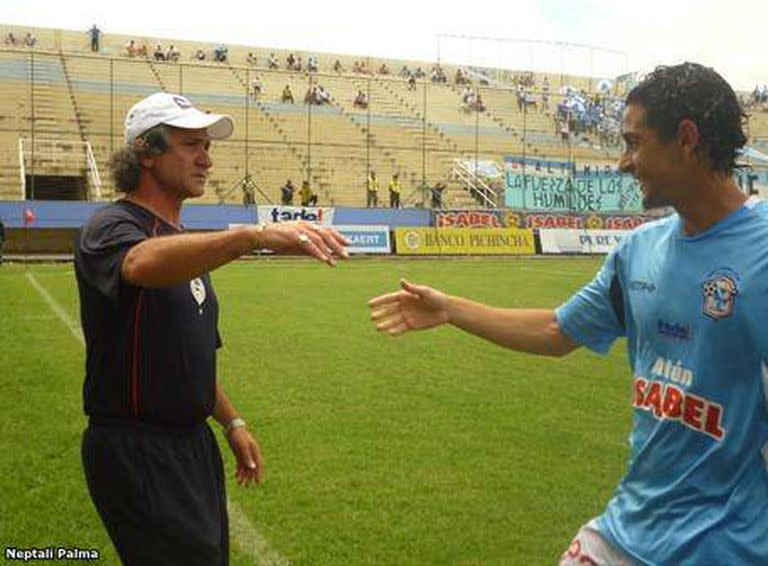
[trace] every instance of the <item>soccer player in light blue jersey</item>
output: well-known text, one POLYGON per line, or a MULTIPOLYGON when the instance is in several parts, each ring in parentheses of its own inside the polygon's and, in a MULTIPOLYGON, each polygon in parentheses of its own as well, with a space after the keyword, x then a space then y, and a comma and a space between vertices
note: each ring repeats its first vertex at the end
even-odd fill
POLYGON ((742 194, 732 178, 737 153, 747 140, 743 131, 744 115, 734 91, 714 70, 690 63, 656 69, 629 93, 622 126, 626 146, 619 167, 639 179, 645 208, 672 206, 677 213, 632 231, 607 258, 596 278, 556 310, 497 309, 403 280, 401 290, 374 298, 370 303, 376 328, 391 335, 448 324, 515 350, 561 357, 582 345, 604 354, 618 337, 627 337, 628 360, 633 375, 631 456, 627 470, 603 514, 583 525, 560 561, 561 566, 637 564, 747 566, 768 564, 768 237, 768 206, 742 194))

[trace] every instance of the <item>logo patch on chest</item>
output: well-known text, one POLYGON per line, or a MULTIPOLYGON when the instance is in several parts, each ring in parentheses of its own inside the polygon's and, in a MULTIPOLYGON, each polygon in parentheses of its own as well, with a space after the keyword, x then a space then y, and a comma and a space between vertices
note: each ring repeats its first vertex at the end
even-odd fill
POLYGON ((731 269, 724 268, 711 272, 702 284, 702 292, 704 297, 703 308, 704 314, 712 319, 717 320, 731 316, 735 307, 736 296, 741 292, 739 276, 731 269))
POLYGON ((205 286, 201 278, 196 278, 190 281, 190 289, 193 296, 198 306, 199 313, 202 314, 202 306, 206 299, 206 291, 205 286))

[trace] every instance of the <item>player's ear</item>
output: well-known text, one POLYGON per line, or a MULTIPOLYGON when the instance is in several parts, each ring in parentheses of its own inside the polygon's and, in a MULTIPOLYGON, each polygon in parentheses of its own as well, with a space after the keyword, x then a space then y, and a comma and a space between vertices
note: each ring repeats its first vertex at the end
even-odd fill
POLYGON ((690 156, 696 153, 698 149, 700 141, 700 131, 696 123, 689 119, 683 119, 678 126, 677 137, 678 143, 681 149, 686 156, 690 156))

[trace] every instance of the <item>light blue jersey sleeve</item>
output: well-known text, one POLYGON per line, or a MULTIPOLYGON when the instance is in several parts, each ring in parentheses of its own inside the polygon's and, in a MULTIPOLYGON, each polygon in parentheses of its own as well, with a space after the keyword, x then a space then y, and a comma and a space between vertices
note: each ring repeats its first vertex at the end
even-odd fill
POLYGON ((602 267, 593 280, 570 298, 567 302, 556 309, 555 314, 562 331, 575 341, 600 354, 605 354, 616 339, 626 335, 625 324, 624 293, 619 272, 620 249, 624 246, 620 245, 607 256, 602 267))

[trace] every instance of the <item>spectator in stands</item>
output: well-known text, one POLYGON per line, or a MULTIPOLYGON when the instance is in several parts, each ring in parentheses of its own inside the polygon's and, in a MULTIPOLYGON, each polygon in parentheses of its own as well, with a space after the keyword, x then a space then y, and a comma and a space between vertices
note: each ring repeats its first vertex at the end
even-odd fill
POLYGON ((303 71, 303 65, 302 56, 298 55, 296 59, 295 70, 299 72, 303 71))
POLYGON ((443 196, 446 189, 446 185, 442 181, 438 181, 430 190, 431 202, 431 208, 438 209, 443 208, 443 196))
POLYGON ((296 57, 293 53, 289 53, 289 54, 286 59, 287 69, 291 70, 295 70, 296 63, 297 61, 296 57))
POLYGON ((378 207, 378 192, 380 187, 379 180, 377 179, 375 171, 371 170, 369 176, 367 180, 366 201, 366 207, 378 207))
POLYGON ((317 91, 317 103, 321 105, 331 104, 331 95, 329 91, 325 89, 322 85, 319 85, 317 91))
POLYGON ((366 94, 362 90, 358 90, 357 94, 353 101, 353 108, 368 109, 368 102, 366 94))
POLYGON ((400 77, 406 79, 410 77, 412 73, 407 65, 404 65, 401 69, 399 73, 400 77))
POLYGON ((136 57, 137 49, 135 44, 135 40, 131 39, 124 45, 122 55, 128 57, 136 57))
POLYGON ((463 69, 460 67, 456 69, 455 78, 455 84, 468 84, 468 80, 465 74, 463 69))
POLYGON ((413 75, 414 75, 416 79, 422 79, 426 77, 426 75, 420 66, 414 71, 413 75))
POLYGON ((281 204, 285 206, 292 206, 294 197, 295 187, 289 178, 281 188, 281 204))
POLYGON ((387 63, 382 63, 378 71, 378 74, 383 75, 390 75, 390 70, 386 64, 387 63))
POLYGON ((195 54, 195 58, 196 60, 201 62, 206 60, 206 55, 205 51, 201 48, 198 48, 195 54))
POLYGON ((256 204, 255 197, 255 192, 252 183, 243 183, 241 186, 243 194, 243 206, 252 206, 256 204))
POLYGON ((165 52, 161 44, 159 43, 158 42, 154 51, 153 56, 155 61, 165 61, 165 52))
POLYGON ((353 65, 352 72, 358 74, 363 72, 363 68, 361 63, 359 61, 355 61, 353 65))
POLYGON ((314 194, 310 187, 309 180, 302 181, 302 186, 299 191, 299 195, 301 206, 305 207, 310 206, 317 206, 318 196, 314 194))
POLYGON ((526 95, 525 92, 525 88, 522 82, 518 82, 516 88, 516 97, 517 107, 520 112, 523 112, 525 109, 525 99, 526 95))
POLYGON ((177 62, 180 57, 180 52, 176 49, 174 44, 171 44, 166 54, 166 61, 173 62, 177 62))
POLYGON ((402 187, 399 181, 399 173, 394 173, 388 187, 389 193, 389 204, 390 208, 401 208, 401 197, 402 187))
POLYGON ((570 118, 567 116, 565 119, 561 120, 559 131, 560 129, 561 143, 564 145, 570 145, 570 118))
POLYGON ((98 52, 100 49, 100 37, 102 33, 95 23, 88 32, 90 37, 91 51, 94 52, 98 52))
POLYGON ((466 85, 463 90, 461 94, 461 104, 468 105, 470 101, 474 95, 474 91, 470 86, 466 85))
POLYGON ((312 54, 308 56, 307 63, 307 70, 310 72, 317 72, 318 70, 318 59, 316 55, 312 54))
POLYGON ((344 71, 344 69, 339 59, 336 59, 334 63, 332 68, 334 72, 339 73, 345 72, 344 71))
MULTIPOLYGON (((459 108, 464 112, 470 112, 478 110, 478 93, 472 88, 466 85, 461 96, 461 102, 459 108)), ((481 105, 483 100, 480 100, 481 105)))
POLYGON ((291 102, 289 103, 294 104, 294 99, 292 91, 290 85, 286 84, 282 92, 281 97, 281 102, 284 103, 291 102))
POLYGON ((320 104, 318 96, 318 90, 316 85, 311 85, 307 90, 305 94, 304 101, 305 104, 320 104))
POLYGON ((143 43, 136 49, 135 53, 137 57, 142 57, 146 58, 148 53, 148 49, 146 43, 143 43))
POLYGON ((246 61, 247 65, 252 66, 256 66, 257 64, 257 59, 256 55, 252 52, 249 52, 246 58, 246 61))
POLYGON ((486 112, 486 107, 484 101, 482 100, 481 93, 477 92, 472 105, 472 110, 479 112, 486 112))
POLYGON ((267 61, 267 65, 269 69, 278 69, 279 65, 278 60, 274 54, 275 53, 270 53, 270 54, 267 61))
POLYGON ((412 74, 408 77, 407 82, 407 86, 409 91, 415 91, 417 87, 416 82, 416 74, 412 74))
POLYGON ((17 39, 12 32, 8 32, 4 40, 4 44, 7 46, 11 46, 13 47, 17 46, 17 39))
POLYGON ((251 82, 251 88, 253 99, 259 99, 263 92, 263 85, 259 76, 255 75, 251 82))
POLYGON ((211 417, 222 426, 224 436, 235 457, 237 483, 246 486, 263 480, 263 461, 260 448, 221 385, 226 381, 217 372, 216 351, 221 345, 218 301, 208 273, 257 248, 311 255, 331 265, 346 254, 343 238, 329 227, 322 230, 307 222, 295 222, 255 225, 206 233, 188 233, 182 222, 184 200, 202 196, 211 166, 210 141, 228 138, 234 129, 231 117, 198 111, 185 97, 160 92, 142 100, 129 110, 124 133, 125 144, 110 159, 117 188, 126 196, 99 209, 85 224, 75 244, 75 274, 79 291, 87 364, 83 389, 88 424, 82 436, 81 455, 88 490, 123 565, 182 564, 228 565, 229 539, 224 468, 217 440, 206 421, 211 417))
POLYGON ((29 48, 33 48, 34 47, 36 43, 36 39, 34 35, 30 32, 27 32, 24 39, 24 45, 29 48))
POLYGON ((430 74, 430 78, 431 82, 436 83, 447 83, 447 77, 444 71, 440 65, 435 65, 432 69, 430 74))
POLYGON ((214 60, 217 62, 226 63, 228 60, 228 46, 222 44, 218 44, 214 50, 214 60))
POLYGON ((540 110, 542 113, 550 111, 549 110, 550 85, 547 77, 545 77, 541 89, 541 103, 540 110))

